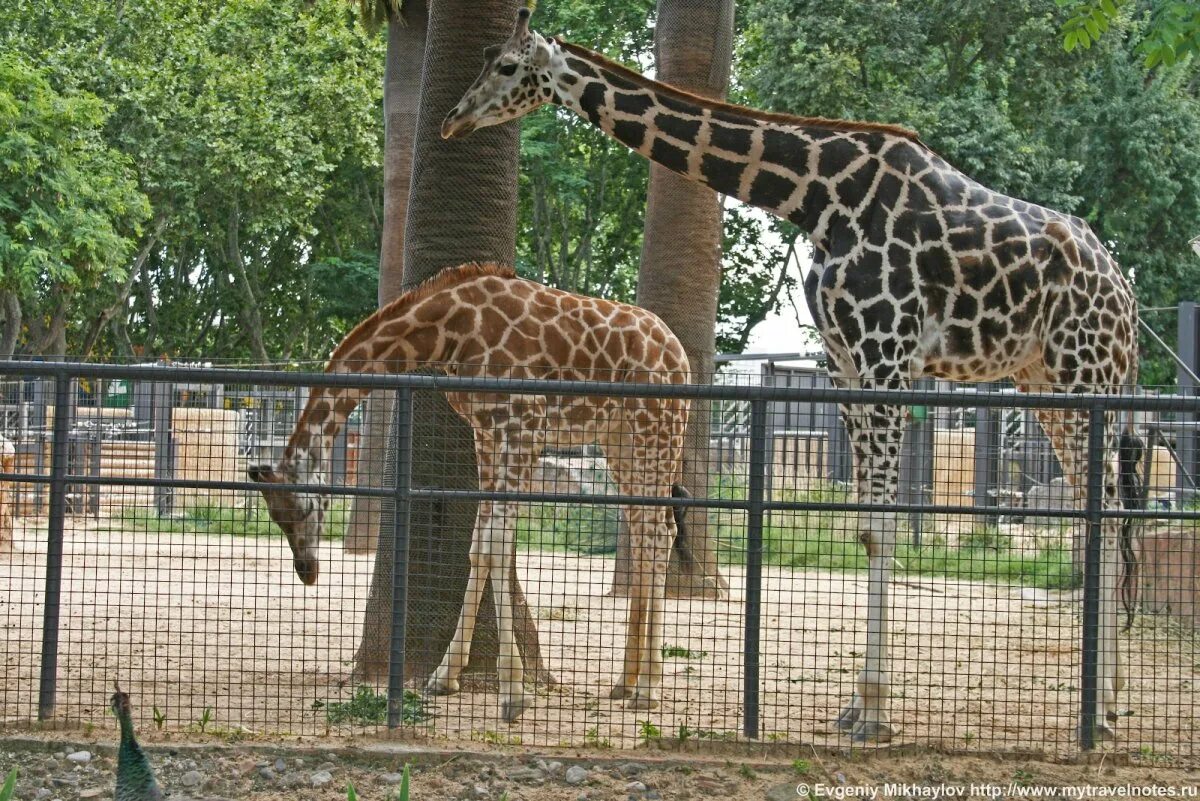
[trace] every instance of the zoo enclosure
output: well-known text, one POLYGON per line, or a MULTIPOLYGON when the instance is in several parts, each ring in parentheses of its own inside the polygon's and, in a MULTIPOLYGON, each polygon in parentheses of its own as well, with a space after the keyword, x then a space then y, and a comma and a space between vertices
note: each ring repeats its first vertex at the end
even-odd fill
MULTIPOLYGON (((294 395, 298 386, 357 387, 395 392, 395 448, 391 455, 394 480, 385 487, 282 485, 278 489, 309 491, 343 497, 375 497, 392 502, 386 534, 393 538, 391 643, 387 689, 387 725, 394 728, 403 722, 406 700, 405 634, 410 612, 407 596, 410 513, 414 501, 513 500, 527 503, 664 506, 741 512, 744 516, 744 593, 742 608, 740 719, 742 736, 754 740, 762 735, 764 530, 772 513, 854 513, 872 508, 849 500, 775 496, 769 482, 771 405, 793 403, 885 403, 943 408, 963 403, 962 395, 928 390, 868 392, 817 387, 679 386, 589 382, 561 382, 412 375, 392 376, 332 375, 203 368, 11 363, 0 367, 0 373, 48 378, 53 385, 49 471, 8 473, 1 480, 44 488, 49 498, 45 531, 46 553, 36 716, 43 721, 56 717, 63 552, 71 487, 149 487, 157 493, 185 490, 254 492, 260 487, 243 481, 204 481, 154 477, 104 477, 71 469, 71 410, 76 379, 146 381, 152 388, 184 382, 198 386, 232 385, 281 388, 294 395), (414 392, 421 390, 490 392, 505 396, 534 394, 630 397, 686 397, 695 401, 746 403, 749 407, 748 473, 745 498, 667 498, 571 492, 500 494, 467 489, 413 485, 412 417, 414 392)), ((983 509, 993 518, 1039 517, 1078 520, 1086 527, 1082 616, 1076 638, 1080 645, 1077 708, 1083 748, 1092 748, 1096 699, 1100 527, 1105 517, 1122 516, 1174 521, 1195 521, 1195 511, 1158 509, 1117 513, 1103 510, 1099 496, 1104 443, 1094 436, 1089 442, 1084 509, 1025 509, 1000 507, 986 497, 969 506, 902 502, 891 508, 899 514, 972 515, 983 509)), ((1108 411, 1194 415, 1200 411, 1200 398, 1161 397, 1017 395, 983 392, 970 397, 970 406, 983 410, 1065 408, 1084 410, 1095 423, 1108 411)), ((1181 754, 1194 755, 1196 742, 1180 743, 1181 754)))

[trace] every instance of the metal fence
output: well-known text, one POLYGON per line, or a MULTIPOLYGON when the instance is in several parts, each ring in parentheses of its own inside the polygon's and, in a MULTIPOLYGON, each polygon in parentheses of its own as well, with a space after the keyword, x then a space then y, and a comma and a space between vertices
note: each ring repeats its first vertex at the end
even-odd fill
POLYGON ((1110 412, 1133 413, 1162 431, 1200 411, 1199 398, 841 390, 818 386, 668 385, 643 375, 630 383, 296 373, 231 369, 6 363, 0 378, 50 381, 41 412, 49 433, 2 474, 0 570, 0 717, 9 728, 36 721, 103 723, 105 697, 115 678, 134 695, 142 731, 338 733, 398 729, 407 735, 494 742, 623 748, 645 742, 763 741, 789 747, 849 742, 832 723, 857 690, 864 659, 880 642, 868 634, 873 576, 858 540, 858 515, 894 514, 900 530, 886 606, 890 679, 883 691, 895 741, 985 750, 1036 749, 1056 753, 1096 747, 1100 709, 1109 711, 1121 750, 1192 760, 1200 750, 1194 687, 1200 678, 1197 512, 1176 480, 1146 473, 1152 496, 1170 500, 1141 511, 1111 511, 1101 501, 1105 442, 1093 435, 1073 481, 1086 489, 1079 503, 1006 504, 972 494, 979 458, 965 437, 949 438, 910 470, 929 476, 930 492, 882 508, 863 504, 823 466, 802 482, 777 470, 778 414, 788 404, 893 404, 909 409, 1078 410, 1094 423, 1110 412), (258 471, 259 484, 243 478, 257 456, 280 457, 279 441, 259 455, 247 447, 249 424, 277 401, 301 406, 304 387, 329 411, 341 408, 332 391, 369 390, 392 397, 392 437, 372 437, 363 424, 350 456, 358 482, 336 482, 329 472, 258 471), (160 413, 146 434, 172 453, 170 473, 115 475, 72 460, 82 382, 135 381, 167 397, 172 423, 160 413), (653 485, 639 467, 656 457, 646 441, 627 439, 632 419, 653 428, 668 399, 684 399, 712 422, 722 404, 741 404, 748 416, 745 471, 727 471, 720 429, 683 454, 684 473, 706 477, 687 497, 653 485), (1139 520, 1134 625, 1125 633, 1108 632, 1102 608, 1101 530, 1123 516, 1139 520), (326 529, 314 563, 267 520, 266 487, 279 518, 296 522, 323 506, 326 529), (636 650, 625 654, 630 601, 662 585, 670 592, 636 650), (667 558, 648 561, 640 539, 665 531, 645 520, 670 508, 689 528, 667 558), (1105 641, 1117 637, 1123 685, 1116 699, 1105 698, 1105 641), (520 491, 479 489, 479 464, 523 479, 520 491), (211 414, 184 415, 186 399, 160 388, 186 382, 211 414), (572 434, 581 408, 604 409, 583 440, 572 434), (487 562, 508 625, 472 568, 487 562), (639 667, 662 675, 661 687, 621 686, 639 667), (464 625, 475 627, 472 650, 447 648, 464 625), (475 544, 470 539, 479 503, 489 511, 475 544), (84 489, 102 497, 91 507, 70 502, 84 489), (377 546, 349 546, 356 526, 377 546), (38 488, 47 502, 13 504, 38 488), (438 667, 459 662, 466 668, 450 679, 438 667), (354 508, 383 502, 382 518, 354 508), (907 537, 919 513, 924 537, 907 537), (514 684, 514 652, 525 668, 514 684), (459 616, 465 598, 479 613, 459 616), (459 416, 437 400, 453 397, 459 416), (533 440, 542 459, 526 460, 533 440))

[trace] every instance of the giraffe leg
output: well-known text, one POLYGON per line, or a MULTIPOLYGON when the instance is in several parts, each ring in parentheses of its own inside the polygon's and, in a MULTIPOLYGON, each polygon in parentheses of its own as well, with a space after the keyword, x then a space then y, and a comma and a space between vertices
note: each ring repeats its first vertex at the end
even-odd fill
POLYGON ((485 532, 492 524, 492 503, 483 501, 479 507, 470 555, 470 572, 462 606, 455 632, 440 663, 426 684, 426 691, 436 695, 453 694, 459 691, 458 677, 468 662, 478 610, 489 575, 491 566, 490 556, 482 550, 485 532))
MULTIPOLYGON (((439 665, 426 683, 426 691, 436 695, 452 694, 459 691, 458 677, 469 661, 471 645, 479 606, 489 577, 491 562, 484 544, 493 524, 494 508, 490 501, 479 503, 470 552, 470 571, 456 630, 439 665)), ((485 430, 476 430, 474 437, 480 487, 492 489, 496 488, 495 475, 496 465, 492 437, 485 430)))
POLYGON ((888 742, 895 732, 889 720, 888 595, 891 578, 896 537, 896 516, 885 508, 895 502, 901 429, 901 411, 899 407, 882 405, 856 406, 842 409, 855 457, 856 484, 860 501, 871 504, 873 508, 859 513, 858 522, 859 539, 866 548, 868 555, 868 585, 867 638, 865 663, 857 678, 855 692, 835 722, 837 728, 848 731, 855 742, 888 742))
POLYGON ((639 524, 650 529, 645 536, 654 539, 653 545, 642 548, 641 569, 645 575, 646 611, 643 626, 644 630, 636 689, 628 704, 631 709, 653 709, 659 705, 659 694, 662 677, 663 618, 665 603, 665 578, 671 545, 659 542, 657 534, 673 526, 673 518, 668 508, 643 508, 639 511, 645 516, 639 524))
POLYGON ((609 694, 610 699, 627 699, 633 696, 637 685, 643 637, 644 622, 646 616, 645 591, 640 568, 637 558, 640 551, 631 541, 631 550, 634 565, 626 618, 626 637, 621 678, 615 683, 609 694))
POLYGON ((493 530, 496 535, 488 540, 491 546, 492 586, 497 618, 499 649, 497 663, 500 685, 500 713, 503 720, 510 723, 516 721, 533 702, 525 693, 523 678, 523 661, 515 638, 515 622, 511 583, 517 504, 509 502, 497 504, 499 508, 493 530))
MULTIPOLYGON (((1117 601, 1117 585, 1119 572, 1117 543, 1121 521, 1116 519, 1106 519, 1101 527, 1100 595, 1097 672, 1097 704, 1095 732, 1099 739, 1115 739, 1116 733, 1112 724, 1118 719, 1117 694, 1124 682, 1117 636, 1119 628, 1117 601)), ((1038 410, 1036 414, 1053 446, 1065 474, 1075 490, 1077 500, 1082 503, 1086 497, 1088 423, 1087 412, 1072 410, 1038 410)), ((1119 507, 1118 479, 1116 461, 1114 421, 1106 414, 1103 493, 1103 508, 1114 509, 1119 507)), ((1077 389, 1070 385, 1049 387, 1059 392, 1077 389)), ((1023 390, 1028 388, 1023 382, 1018 384, 1023 390)))
MULTIPOLYGON (((670 553, 677 534, 674 514, 669 507, 634 506, 626 508, 633 570, 623 676, 610 693, 611 698, 628 698, 627 707, 634 709, 652 709, 658 706, 662 675, 662 638, 665 597, 666 572, 670 553)), ((679 469, 686 414, 675 402, 653 402, 636 400, 627 403, 626 436, 613 448, 606 447, 610 468, 623 493, 671 497, 671 483, 679 469), (638 430, 628 421, 638 421, 647 410, 651 419, 658 421, 647 430, 638 430), (651 409, 638 407, 644 403, 651 409)))

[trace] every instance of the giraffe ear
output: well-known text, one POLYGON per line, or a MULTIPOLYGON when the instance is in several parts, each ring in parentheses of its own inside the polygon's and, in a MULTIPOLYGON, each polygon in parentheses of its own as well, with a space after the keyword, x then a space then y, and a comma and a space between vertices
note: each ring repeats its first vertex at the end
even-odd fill
POLYGON ((274 470, 273 466, 266 464, 258 464, 256 465, 250 465, 247 469, 248 476, 252 481, 260 483, 279 483, 279 479, 274 470))

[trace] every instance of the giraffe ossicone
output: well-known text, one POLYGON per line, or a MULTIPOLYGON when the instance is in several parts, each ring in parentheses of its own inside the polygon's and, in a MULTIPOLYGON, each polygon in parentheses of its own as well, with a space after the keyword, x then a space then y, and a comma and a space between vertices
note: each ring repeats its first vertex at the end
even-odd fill
MULTIPOLYGON (((1137 384, 1137 310, 1132 289, 1113 260, 1083 220, 994 192, 949 165, 907 129, 891 125, 769 113, 700 97, 648 78, 583 47, 536 33, 522 12, 508 41, 487 51, 483 71, 443 122, 442 136, 449 138, 517 118, 547 103, 564 106, 641 155, 685 177, 797 224, 814 247, 814 265, 805 282, 806 298, 828 354, 831 377, 837 386, 898 389, 925 375, 972 382, 1012 378, 1019 387, 1071 392, 1121 392, 1137 384)), ((836 722, 857 740, 889 740, 893 732, 888 713, 888 596, 896 537, 896 517, 886 509, 896 501, 902 414, 900 406, 863 403, 841 409, 854 451, 857 496, 875 508, 858 516, 859 535, 869 554, 866 658, 853 695, 836 722)), ((1124 684, 1117 646, 1117 541, 1122 522, 1109 517, 1102 528, 1098 734, 1112 736, 1117 692, 1124 684)), ((1043 409, 1038 414, 1066 474, 1082 494, 1088 420, 1086 413, 1043 409)), ((1115 418, 1105 419, 1104 508, 1135 504, 1137 475, 1118 477, 1115 418)))
MULTIPOLYGON (((667 326, 652 313, 631 305, 576 295, 516 277, 509 268, 473 264, 445 270, 364 320, 337 346, 326 367, 327 372, 396 373, 433 365, 447 374, 512 378, 686 384, 691 376, 684 348, 667 326)), ((624 495, 669 498, 678 479, 690 402, 685 399, 661 399, 447 392, 450 407, 472 427, 480 490, 531 492, 535 467, 544 448, 598 443, 605 453, 609 469, 624 495)), ((316 582, 319 570, 318 548, 329 495, 276 488, 271 485, 326 484, 334 438, 367 392, 356 388, 314 387, 277 465, 250 467, 250 479, 260 483, 269 514, 287 536, 298 577, 307 585, 316 582)), ((426 688, 435 693, 457 692, 459 675, 468 662, 478 608, 490 577, 499 637, 500 716, 514 722, 532 702, 524 688, 523 665, 516 638, 510 575, 514 553, 517 504, 509 501, 480 502, 472 537, 469 575, 456 631, 426 688)), ((662 676, 662 639, 666 574, 670 554, 682 518, 666 506, 630 505, 626 510, 632 567, 623 668, 610 696, 641 710, 657 706, 662 676)))

